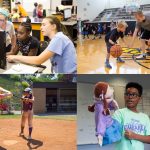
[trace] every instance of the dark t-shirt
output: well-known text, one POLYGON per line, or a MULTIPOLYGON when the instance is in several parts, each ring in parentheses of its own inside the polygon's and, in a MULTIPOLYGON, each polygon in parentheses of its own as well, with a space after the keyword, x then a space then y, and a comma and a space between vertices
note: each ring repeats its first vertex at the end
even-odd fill
POLYGON ((124 36, 123 32, 119 32, 118 33, 117 28, 113 29, 113 30, 106 34, 105 39, 106 42, 109 42, 109 39, 113 41, 115 44, 117 41, 120 37, 123 38, 124 36))
POLYGON ((27 41, 18 41, 17 39, 17 46, 19 47, 19 51, 23 54, 21 55, 28 56, 29 53, 31 49, 39 49, 40 48, 40 44, 37 38, 36 38, 32 36, 31 35, 27 41))
POLYGON ((145 21, 141 22, 136 22, 136 28, 141 29, 142 27, 145 31, 146 30, 150 31, 150 14, 146 14, 145 17, 145 21))

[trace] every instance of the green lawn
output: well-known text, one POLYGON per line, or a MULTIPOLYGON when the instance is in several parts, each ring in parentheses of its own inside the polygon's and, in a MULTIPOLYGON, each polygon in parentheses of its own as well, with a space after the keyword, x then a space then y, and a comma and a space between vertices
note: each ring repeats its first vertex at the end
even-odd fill
MULTIPOLYGON (((74 121, 77 119, 76 115, 54 115, 40 116, 35 115, 34 118, 47 119, 63 120, 74 121)), ((21 117, 21 115, 0 115, 0 119, 18 119, 16 118, 20 119, 21 117)))

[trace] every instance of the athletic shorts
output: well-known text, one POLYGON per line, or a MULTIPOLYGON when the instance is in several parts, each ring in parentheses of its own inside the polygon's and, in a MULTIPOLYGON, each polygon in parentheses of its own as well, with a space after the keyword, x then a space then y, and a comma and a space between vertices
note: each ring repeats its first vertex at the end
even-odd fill
POLYGON ((110 53, 110 50, 113 45, 108 42, 104 41, 106 42, 107 52, 108 53, 110 53))
POLYGON ((142 34, 141 32, 141 39, 144 39, 149 40, 150 38, 150 31, 146 30, 143 30, 142 34))

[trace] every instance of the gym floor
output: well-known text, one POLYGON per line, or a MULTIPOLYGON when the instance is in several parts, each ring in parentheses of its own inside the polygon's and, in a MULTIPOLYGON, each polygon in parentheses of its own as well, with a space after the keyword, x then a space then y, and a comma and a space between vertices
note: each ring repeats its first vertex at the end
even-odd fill
MULTIPOLYGON (((79 35, 78 40, 77 52, 78 60, 78 74, 149 74, 150 72, 150 62, 149 58, 145 61, 140 61, 140 66, 137 62, 136 63, 132 57, 134 55, 130 54, 126 54, 131 58, 129 59, 125 58, 125 63, 116 63, 116 59, 111 56, 110 59, 110 63, 112 67, 112 69, 109 69, 105 68, 105 62, 107 50, 105 45, 105 41, 104 40, 105 37, 104 34, 100 40, 97 36, 96 40, 92 40, 93 36, 94 35, 90 35, 90 37, 88 40, 87 38, 83 39, 82 35, 79 35)), ((133 46, 135 48, 140 48, 140 41, 137 37, 136 39, 133 46)), ((129 44, 132 39, 132 37, 125 37, 125 39, 129 44)), ((126 47, 127 46, 123 44, 121 40, 120 39, 119 43, 122 47, 126 47)), ((123 53, 122 57, 124 55, 123 53)))

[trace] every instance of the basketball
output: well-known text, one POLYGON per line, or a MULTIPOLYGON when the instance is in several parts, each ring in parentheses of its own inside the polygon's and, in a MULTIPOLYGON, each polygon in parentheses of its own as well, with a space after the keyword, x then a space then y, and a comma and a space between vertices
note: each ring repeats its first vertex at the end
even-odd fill
POLYGON ((123 53, 121 46, 119 45, 115 45, 111 47, 110 52, 111 56, 113 56, 115 58, 119 57, 120 55, 121 57, 122 51, 123 53))

